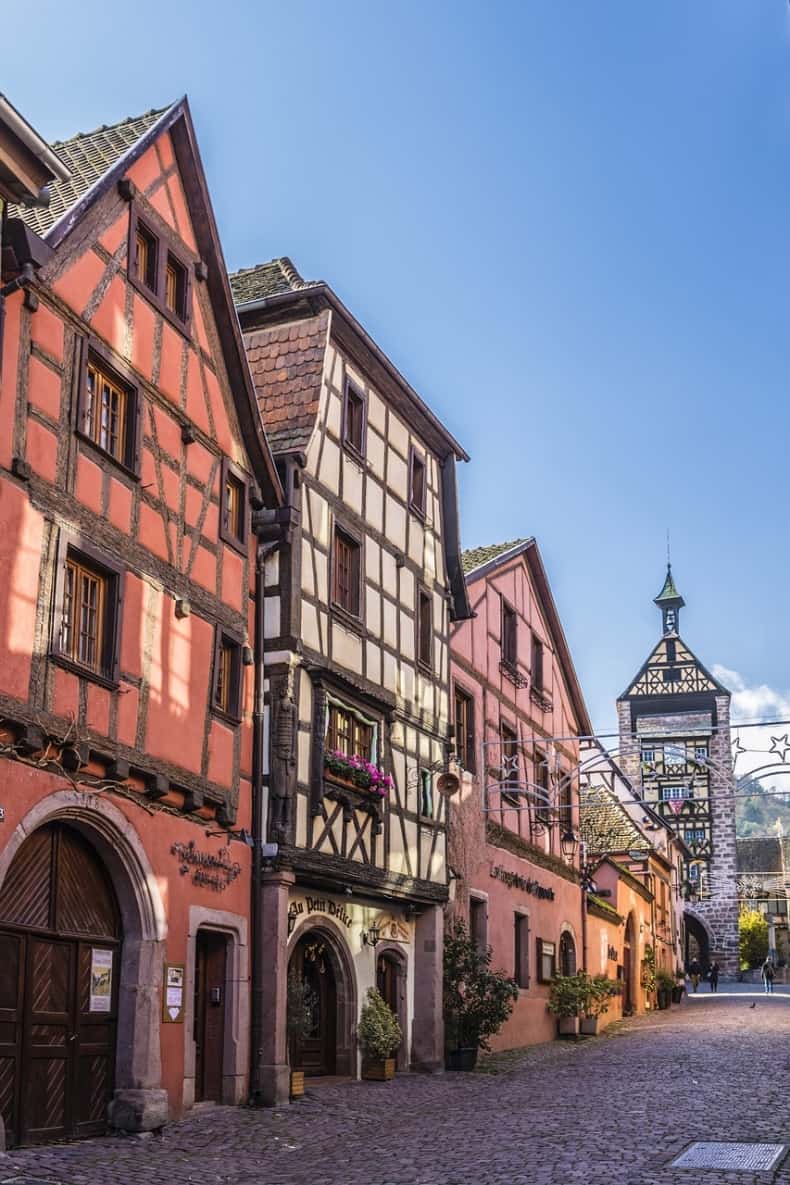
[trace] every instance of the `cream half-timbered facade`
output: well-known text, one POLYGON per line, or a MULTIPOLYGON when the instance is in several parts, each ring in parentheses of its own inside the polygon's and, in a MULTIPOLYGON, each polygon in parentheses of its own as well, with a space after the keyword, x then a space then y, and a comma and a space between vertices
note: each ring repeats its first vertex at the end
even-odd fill
POLYGON ((320 1039, 333 1048, 294 1051, 309 1072, 354 1072, 353 1035, 337 1001, 354 978, 358 1006, 367 985, 377 984, 401 1018, 405 1036, 399 1061, 428 1065, 440 1062, 441 907, 447 898, 446 803, 437 784, 448 764, 449 722, 449 621, 469 614, 460 562, 456 510, 455 463, 466 456, 327 286, 303 284, 287 260, 233 276, 232 280, 262 414, 289 497, 293 520, 289 543, 267 560, 265 629, 269 707, 268 839, 278 845, 278 865, 293 870, 289 910, 291 962, 309 981, 315 941, 301 930, 317 913, 306 908, 318 889, 338 913, 323 913, 317 942, 337 946, 332 1001, 326 1004, 336 1035, 320 1039), (400 935, 390 942, 392 968, 372 948, 370 929, 400 935), (420 1035, 420 1002, 411 986, 414 973, 434 993, 421 1011, 432 1036, 420 1035))

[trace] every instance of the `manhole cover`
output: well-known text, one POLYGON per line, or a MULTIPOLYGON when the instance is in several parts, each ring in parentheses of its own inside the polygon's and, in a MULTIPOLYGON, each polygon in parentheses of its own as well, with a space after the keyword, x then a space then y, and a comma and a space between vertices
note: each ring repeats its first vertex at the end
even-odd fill
POLYGON ((761 1171, 770 1170, 776 1165, 785 1150, 785 1145, 779 1144, 732 1142, 696 1142, 671 1163, 671 1167, 684 1168, 700 1168, 761 1171))

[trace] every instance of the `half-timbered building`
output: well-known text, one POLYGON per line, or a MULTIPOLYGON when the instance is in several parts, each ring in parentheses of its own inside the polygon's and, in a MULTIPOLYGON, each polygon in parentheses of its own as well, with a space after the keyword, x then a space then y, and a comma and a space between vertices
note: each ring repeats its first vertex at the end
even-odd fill
POLYGON ((668 564, 664 585, 654 601, 662 614, 662 636, 617 703, 619 726, 620 763, 626 776, 642 796, 681 835, 689 850, 684 876, 689 903, 686 910, 687 932, 704 964, 715 958, 726 975, 738 971, 738 912, 736 886, 735 779, 733 769, 730 726, 730 692, 696 657, 679 633, 679 616, 684 604, 668 564))
POLYGON ((357 1074, 356 1025, 367 987, 377 985, 399 1018, 404 1032, 397 1065, 432 1070, 443 1065, 441 1002, 442 907, 447 898, 446 807, 438 780, 447 767, 450 622, 469 615, 459 556, 455 465, 467 455, 327 284, 305 282, 288 259, 280 259, 231 276, 260 408, 295 522, 289 543, 266 563, 267 696, 269 709, 268 839, 279 846, 276 862, 264 875, 264 929, 276 965, 265 986, 267 1026, 262 1036, 264 1097, 275 1102, 288 1094, 288 1062, 312 1075, 357 1074), (288 970, 308 985, 315 1012, 311 1035, 286 1048, 285 982, 288 970))
POLYGON ((7 1141, 18 1144, 98 1133, 108 1123, 134 1130, 155 1128, 198 1098, 235 1102, 246 1098, 248 1068, 250 849, 238 836, 251 827, 254 540, 250 507, 277 507, 283 495, 259 418, 188 107, 185 101, 53 146, 71 176, 53 184, 49 207, 9 207, 4 227, 5 320, 0 401, 0 695, 0 1111, 7 1141))
POLYGON ((592 730, 562 625, 535 538, 466 550, 462 558, 473 618, 451 626, 451 662, 455 757, 454 768, 461 783, 460 793, 451 799, 450 859, 455 897, 450 917, 463 919, 479 947, 491 946, 494 964, 514 977, 520 992, 509 1021, 493 1040, 494 1048, 510 1048, 550 1039, 555 1025, 546 1007, 551 979, 556 974, 572 974, 583 964, 582 897, 577 861, 563 854, 563 840, 578 833, 579 738, 592 730))

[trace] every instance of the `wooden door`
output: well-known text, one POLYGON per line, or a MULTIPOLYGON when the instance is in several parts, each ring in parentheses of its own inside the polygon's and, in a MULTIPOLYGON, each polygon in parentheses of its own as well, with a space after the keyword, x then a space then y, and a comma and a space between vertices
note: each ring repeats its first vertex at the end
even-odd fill
POLYGON ((199 930, 197 938, 195 984, 196 1097, 200 1101, 222 1102, 225 1023, 227 942, 226 936, 207 930, 199 930))
POLYGON ((298 944, 291 962, 291 972, 301 977, 308 990, 307 998, 312 1017, 312 1024, 309 1032, 293 1043, 291 1053, 291 1068, 303 1070, 307 1076, 321 1076, 334 1074, 336 1069, 336 1020, 337 1006, 335 981, 331 963, 324 941, 319 938, 305 938, 298 944))
POLYGON ((51 825, 34 834, 18 851, 0 892, 0 1109, 9 1145, 44 1142, 65 1137, 96 1135, 105 1130, 107 1105, 113 1090, 117 1011, 120 925, 114 895, 97 856, 80 835, 63 825, 51 825))
POLYGON ((623 978, 624 982, 623 993, 623 1014, 628 1015, 633 1009, 633 964, 631 940, 631 925, 630 920, 625 932, 623 954, 623 978))

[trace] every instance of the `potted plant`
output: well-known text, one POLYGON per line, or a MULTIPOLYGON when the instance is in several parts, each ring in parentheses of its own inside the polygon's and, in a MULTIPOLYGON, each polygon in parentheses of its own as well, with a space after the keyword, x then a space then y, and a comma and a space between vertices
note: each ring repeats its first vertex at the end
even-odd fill
POLYGON ((608 1011, 610 1000, 621 992, 621 985, 616 981, 611 980, 605 975, 590 976, 589 983, 588 998, 584 1006, 584 1014, 580 1020, 580 1032, 584 1035, 597 1035, 599 1017, 608 1011))
POLYGON ((678 966, 675 973, 675 981, 672 990, 672 1003, 678 1004, 682 1002, 682 997, 685 991, 685 974, 683 968, 678 966))
POLYGON ((577 1037, 579 1033, 581 1014, 586 1011, 590 1001, 590 981, 585 972, 569 976, 556 975, 552 980, 549 995, 548 1010, 558 1018, 558 1035, 562 1037, 577 1037))
POLYGON ((395 1059, 393 1055, 401 1042, 402 1034, 398 1020, 377 989, 369 988, 367 994, 367 999, 362 1009, 358 1029, 358 1037, 363 1056, 362 1063, 362 1077, 369 1080, 388 1081, 395 1076, 395 1059))
POLYGON ((518 985, 502 970, 491 970, 492 954, 491 948, 478 949, 463 922, 457 921, 450 928, 445 937, 443 967, 443 992, 445 1031, 445 1062, 447 1070, 470 1071, 474 1069, 479 1049, 490 1050, 489 1038, 498 1032, 509 1016, 519 993, 518 985))
POLYGON ((661 1011, 669 1008, 672 998, 672 993, 675 987, 675 976, 670 972, 664 968, 660 968, 656 973, 657 997, 658 1007, 661 1011))
POLYGON ((640 983, 646 994, 647 998, 645 1002, 646 1007, 649 1011, 651 1004, 649 997, 656 989, 656 970, 655 953, 652 946, 649 943, 645 945, 644 955, 641 961, 640 974, 640 983))
MULTIPOLYGON (((292 971, 288 976, 287 993, 287 1027, 289 1050, 289 1056, 293 1058, 293 1052, 298 1042, 308 1035, 313 1028, 314 1018, 314 993, 298 974, 292 971)), ((304 1071, 291 1069, 290 1078, 290 1097, 295 1100, 304 1096, 304 1071)))

